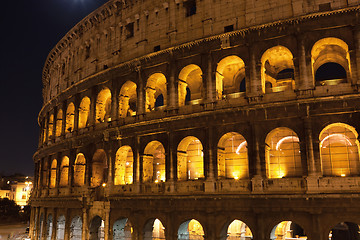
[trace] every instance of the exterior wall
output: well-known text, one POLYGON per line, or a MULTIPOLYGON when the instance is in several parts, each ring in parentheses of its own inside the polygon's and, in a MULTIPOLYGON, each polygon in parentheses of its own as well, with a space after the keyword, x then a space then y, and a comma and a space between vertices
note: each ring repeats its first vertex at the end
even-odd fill
POLYGON ((0 198, 10 198, 10 190, 0 190, 0 198))
MULTIPOLYGON (((360 40, 357 16, 359 10, 354 1, 334 1, 329 4, 322 1, 213 1, 197 1, 197 13, 186 18, 183 1, 136 1, 110 1, 83 20, 62 39, 49 55, 44 70, 44 105, 39 115, 41 131, 38 151, 34 155, 36 169, 35 186, 31 199, 32 212, 31 239, 45 239, 49 218, 56 230, 56 219, 65 217, 65 239, 70 239, 73 220, 81 218, 82 239, 92 239, 95 230, 93 219, 101 218, 103 222, 104 240, 112 239, 114 225, 117 220, 127 218, 132 225, 133 239, 145 239, 147 222, 160 219, 165 228, 166 239, 177 239, 179 225, 191 219, 199 220, 204 230, 205 239, 224 239, 224 232, 232 220, 238 219, 246 223, 252 231, 254 239, 269 239, 272 228, 282 221, 294 221, 304 229, 309 239, 328 240, 330 230, 340 222, 357 222, 360 216, 359 208, 360 172, 356 164, 352 174, 324 176, 322 169, 322 134, 329 124, 345 126, 355 136, 351 146, 358 146, 357 133, 360 128, 359 72, 360 40), (289 128, 294 134, 301 161, 295 175, 269 178, 267 172, 269 155, 268 136, 274 129, 289 128), (224 134, 239 133, 246 141, 248 164, 246 177, 239 179, 219 175, 218 155, 225 154, 225 148, 218 145, 224 134), (220 90, 218 80, 226 74, 218 71, 218 64, 227 56, 236 56, 243 61, 246 90, 224 95, 220 90), (152 182, 149 177, 153 172, 153 158, 145 148, 153 141, 161 142, 165 151, 165 181, 152 182), (315 81, 315 74, 325 57, 325 61, 339 63, 346 73, 345 78, 315 81), (287 89, 281 85, 267 88, 265 79, 276 79, 275 69, 293 66, 293 76, 280 82, 289 81, 287 89), (189 179, 189 155, 202 159, 204 177, 189 179), (196 84, 196 92, 202 99, 183 103, 184 91, 178 88, 196 84), (132 180, 120 185, 114 177, 126 175, 114 171, 127 164, 132 166, 132 180), (123 104, 136 97, 136 108, 127 114, 118 114, 123 104), (90 99, 90 106, 86 107, 88 119, 79 126, 79 116, 83 117, 85 109, 81 103, 85 96, 90 99), (134 37, 126 39, 124 27, 133 21, 135 25, 134 37), (275 47, 280 55, 264 62, 264 52, 275 47), (156 106, 155 99, 163 93, 164 106, 156 106), (201 143, 201 148, 196 147, 183 139, 192 139, 201 143), (233 24, 235 30, 224 34, 224 27, 233 24), (153 53, 154 44, 161 46, 161 51, 153 53), (73 129, 66 129, 66 122, 73 121, 73 129), (75 109, 73 113, 66 112, 72 103, 75 109), (127 92, 126 88, 135 84, 137 88, 127 92), (120 155, 124 162, 116 162, 120 155), (327 43, 317 48, 319 42, 327 43), (194 69, 202 70, 200 75, 194 69)), ((57 239, 54 229, 50 238, 57 239)))

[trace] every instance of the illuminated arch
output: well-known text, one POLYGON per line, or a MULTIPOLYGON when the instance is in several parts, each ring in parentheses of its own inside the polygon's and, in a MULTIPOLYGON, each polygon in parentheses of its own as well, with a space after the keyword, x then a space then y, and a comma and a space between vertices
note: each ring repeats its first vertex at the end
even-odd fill
POLYGON ((227 223, 224 227, 221 233, 220 240, 243 239, 253 239, 253 235, 249 227, 243 222, 239 220, 234 220, 230 223, 227 223))
POLYGON ((237 56, 233 55, 224 58, 218 63, 216 71, 216 93, 217 99, 222 99, 222 96, 233 93, 240 92, 240 85, 242 81, 245 81, 245 64, 243 60, 237 56))
POLYGON ((319 136, 320 144, 320 154, 322 166, 322 171, 324 176, 344 176, 359 175, 359 146, 358 135, 357 131, 353 127, 343 123, 335 123, 327 126, 322 130, 319 136))
POLYGON ((85 182, 86 163, 86 159, 84 155, 85 154, 79 153, 76 158, 75 160, 74 167, 74 185, 77 186, 83 186, 85 182))
POLYGON ((291 177, 302 176, 302 169, 299 138, 293 130, 284 127, 280 127, 273 130, 267 135, 266 139, 265 154, 266 166, 267 178, 274 178, 291 177))
POLYGON ((188 136, 181 141, 178 146, 177 153, 177 172, 179 180, 196 179, 204 177, 204 170, 203 151, 203 147, 199 139, 192 136, 188 136))
POLYGON ((146 147, 145 148, 143 158, 143 182, 156 182, 165 181, 165 150, 162 144, 158 141, 153 141, 149 143, 148 143, 146 147))
POLYGON ((111 92, 108 88, 104 88, 99 92, 96 103, 96 118, 95 116, 96 123, 100 123, 104 122, 111 121, 111 92))
POLYGON ((194 64, 190 64, 182 69, 179 74, 178 89, 179 102, 179 106, 184 106, 185 104, 187 94, 191 94, 190 101, 203 99, 204 91, 203 87, 202 76, 202 71, 200 67, 194 64), (188 92, 187 90, 188 87, 188 92))
POLYGON ((341 222, 334 226, 329 233, 329 240, 334 240, 353 239, 360 239, 359 226, 358 224, 351 222, 341 222))
POLYGON ((76 216, 72 219, 70 227, 70 240, 77 240, 82 239, 82 218, 80 216, 76 216))
POLYGON ((56 129, 55 136, 57 137, 61 136, 62 132, 63 117, 63 113, 62 109, 59 109, 57 113, 56 125, 56 129))
POLYGON ((60 169, 60 175, 59 186, 63 187, 64 186, 68 186, 69 182, 68 177, 69 179, 69 158, 66 156, 64 156, 61 162, 60 169))
MULTIPOLYGON (((343 40, 332 37, 324 38, 317 41, 312 48, 311 53, 311 58, 313 75, 314 79, 318 85, 332 85, 347 81, 347 79, 351 74, 350 61, 350 57, 349 53, 348 46, 343 40), (318 71, 324 66, 329 63, 333 63, 333 68, 337 64, 341 66, 346 73, 346 76, 326 76, 326 74, 323 76, 320 75, 318 71), (341 77, 343 79, 337 79, 341 77)), ((326 72, 327 70, 331 71, 331 66, 330 69, 322 69, 326 72)))
POLYGON ((126 81, 121 88, 119 96, 119 116, 123 118, 127 116, 132 116, 136 115, 137 91, 136 93, 136 91, 137 87, 135 83, 131 81, 126 81))
POLYGON ((162 223, 159 219, 150 219, 146 224, 144 228, 144 240, 158 240, 165 239, 165 228, 162 223))
POLYGON ((66 113, 66 120, 65 131, 66 133, 71 132, 73 132, 74 128, 74 123, 75 107, 73 103, 72 102, 68 105, 66 113))
POLYGON ((116 154, 115 165, 115 170, 114 183, 115 185, 119 185, 132 184, 133 182, 133 164, 134 160, 133 156, 133 152, 130 146, 123 146, 118 149, 118 150, 116 154))
POLYGON ((104 239, 105 234, 104 229, 104 224, 105 226, 104 220, 102 220, 99 216, 95 216, 91 221, 90 223, 89 230, 89 240, 100 240, 104 239))
POLYGON ((113 226, 113 240, 132 240, 133 238, 132 239, 133 228, 130 222, 127 218, 116 220, 113 226))
POLYGON ((65 217, 66 216, 62 215, 57 218, 56 233, 56 240, 63 240, 65 236, 65 217))
POLYGON ((202 225, 197 220, 193 219, 185 222, 180 225, 178 231, 178 240, 183 240, 200 239, 204 239, 204 231, 202 225))
POLYGON ((270 234, 270 240, 277 240, 296 239, 307 239, 307 237, 303 228, 299 225, 291 221, 282 221, 273 228, 270 234))
POLYGON ((167 84, 166 77, 161 73, 154 73, 147 79, 146 90, 146 110, 147 112, 151 111, 155 109, 155 107, 159 107, 167 104, 167 84), (158 105, 155 104, 158 99, 158 98, 162 98, 163 102, 158 101, 158 105))
POLYGON ((217 160, 218 168, 218 176, 221 177, 238 179, 249 178, 248 159, 247 142, 243 136, 235 132, 231 132, 226 134, 221 137, 218 143, 217 156, 218 162, 217 160))
POLYGON ((54 123, 54 116, 52 113, 49 118, 48 127, 48 139, 51 139, 53 135, 54 123))
POLYGON ((263 92, 275 92, 284 91, 288 89, 294 89, 295 85, 294 76, 294 69, 293 56, 290 50, 283 46, 275 46, 265 51, 261 59, 261 77, 263 92), (271 88, 266 88, 266 86, 271 86, 271 88))
POLYGON ((50 186, 48 187, 52 188, 55 188, 56 184, 57 174, 57 160, 55 159, 54 158, 51 165, 50 176, 50 186))
POLYGON ((90 98, 85 96, 82 100, 79 107, 79 118, 78 125, 79 129, 84 128, 88 126, 88 122, 90 110, 90 105, 91 103, 90 98))
POLYGON ((105 168, 107 168, 107 157, 105 151, 102 149, 97 149, 93 156, 92 163, 91 167, 92 167, 91 183, 91 187, 97 187, 102 185, 105 179, 105 168))

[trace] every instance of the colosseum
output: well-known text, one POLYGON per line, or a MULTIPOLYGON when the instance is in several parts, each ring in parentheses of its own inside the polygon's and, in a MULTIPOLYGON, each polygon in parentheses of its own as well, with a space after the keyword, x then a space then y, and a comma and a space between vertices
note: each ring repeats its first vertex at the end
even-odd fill
POLYGON ((37 118, 41 129, 38 151, 34 154, 36 182, 30 201, 32 207, 30 233, 32 240, 154 240, 197 239, 218 240, 232 239, 287 240, 291 239, 336 240, 359 240, 360 207, 360 162, 359 158, 360 100, 360 0, 109 0, 71 29, 49 53, 43 71, 43 106, 37 118))

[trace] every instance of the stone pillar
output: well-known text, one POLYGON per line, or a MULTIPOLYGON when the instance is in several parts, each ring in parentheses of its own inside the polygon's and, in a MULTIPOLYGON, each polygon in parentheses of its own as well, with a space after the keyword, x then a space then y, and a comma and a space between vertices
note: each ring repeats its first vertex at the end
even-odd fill
POLYGON ((70 184, 68 184, 70 189, 70 191, 73 186, 74 186, 73 181, 74 183, 74 165, 76 158, 76 149, 71 149, 70 151, 69 158, 69 162, 68 179, 68 183, 70 184))
POLYGON ((51 240, 56 240, 57 228, 58 227, 57 224, 57 210, 55 207, 53 215, 53 225, 51 237, 51 240))
POLYGON ((360 29, 357 25, 354 30, 354 37, 355 53, 352 53, 351 58, 352 63, 351 68, 352 66, 352 71, 354 72, 353 77, 353 82, 356 82, 357 85, 360 85, 360 29))
POLYGON ((74 117, 74 132, 77 133, 79 128, 79 109, 81 100, 79 99, 79 95, 78 93, 75 97, 74 104, 75 108, 74 117))
MULTIPOLYGON (((175 61, 172 59, 171 60, 169 66, 168 64, 169 69, 168 86, 167 84, 168 90, 167 88, 168 96, 168 105, 169 109, 173 109, 178 107, 178 104, 176 90, 175 84, 176 86, 176 76, 175 78, 176 66, 175 61)), ((171 59, 172 57, 173 58, 172 53, 171 54, 171 59)))
POLYGON ((41 240, 46 240, 47 230, 48 229, 47 222, 48 217, 47 212, 47 208, 44 208, 43 222, 42 226, 39 226, 42 228, 41 232, 42 230, 41 240))
POLYGON ((82 218, 83 220, 82 227, 82 240, 84 240, 88 239, 88 215, 87 208, 85 207, 83 207, 82 212, 83 210, 83 214, 82 218))
POLYGON ((90 108, 89 117, 88 122, 89 120, 89 126, 94 126, 96 121, 95 122, 96 114, 96 108, 97 94, 96 87, 93 87, 91 90, 91 96, 89 96, 90 100, 90 108))
POLYGON ((119 103, 119 89, 116 85, 118 84, 114 83, 117 81, 112 81, 111 88, 111 121, 116 121, 118 119, 119 115, 119 109, 118 111, 119 103))
POLYGON ((212 57, 211 53, 208 53, 207 57, 207 61, 206 78, 206 85, 207 89, 206 100, 209 102, 214 102, 215 100, 215 93, 214 95, 215 89, 214 85, 215 81, 213 81, 212 61, 212 57))
POLYGON ((66 209, 65 224, 64 236, 64 240, 69 240, 70 238, 70 228, 71 224, 70 213, 70 209, 66 209))
POLYGON ((115 157, 113 156, 114 150, 113 152, 113 148, 110 144, 108 152, 108 174, 107 185, 112 186, 113 184, 113 169, 114 161, 115 157))
POLYGON ((65 137, 63 136, 65 136, 66 125, 66 121, 67 107, 65 103, 63 101, 62 106, 62 108, 61 106, 63 112, 61 113, 63 113, 62 118, 62 123, 61 136, 65 137))
POLYGON ((168 167, 166 169, 167 171, 166 176, 166 180, 168 181, 172 181, 174 180, 175 170, 175 166, 176 166, 174 162, 176 158, 175 157, 177 156, 174 156, 174 152, 176 152, 176 146, 175 148, 174 143, 173 134, 170 132, 167 133, 168 140, 168 144, 166 156, 168 156, 167 163, 168 167))
POLYGON ((30 233, 31 240, 34 240, 38 238, 38 227, 37 227, 39 223, 39 209, 38 207, 34 207, 32 208, 31 209, 32 221, 30 221, 30 229, 29 233, 30 233))
POLYGON ((249 69, 250 79, 246 82, 247 86, 250 86, 250 88, 247 87, 247 96, 251 98, 252 97, 254 97, 259 96, 263 94, 263 89, 261 77, 261 64, 257 59, 255 53, 255 47, 251 47, 250 50, 250 64, 249 69))
POLYGON ((110 229, 110 207, 109 205, 107 209, 105 209, 104 229, 104 240, 108 240, 113 238, 112 237, 110 229))
POLYGON ((253 192, 262 192, 263 190, 263 180, 261 168, 260 148, 259 140, 257 136, 258 136, 255 124, 253 123, 251 124, 252 136, 252 144, 253 142, 252 157, 254 158, 255 162, 254 170, 254 175, 252 179, 251 178, 253 192))
MULTIPOLYGON (((298 87, 299 85, 299 90, 303 90, 312 89, 314 88, 314 82, 309 74, 310 72, 308 66, 309 65, 310 65, 310 71, 311 69, 311 61, 310 64, 307 63, 307 59, 305 47, 304 38, 303 36, 298 36, 297 40, 298 48, 298 55, 299 62, 298 60, 299 67, 298 65, 299 73, 299 77, 298 81, 299 81, 298 87)), ((296 65, 295 68, 297 67, 296 65)))
POLYGON ((48 134, 49 128, 48 129, 49 123, 49 114, 47 113, 45 117, 44 127, 45 131, 44 130, 45 137, 44 135, 45 140, 44 143, 47 143, 49 139, 48 140, 49 132, 48 134))
POLYGON ((145 114, 145 90, 144 83, 142 78, 141 67, 139 66, 136 68, 137 78, 137 115, 140 115, 138 116, 145 114))
POLYGON ((136 141, 134 155, 135 153, 134 159, 134 163, 133 167, 134 173, 134 183, 140 183, 140 138, 138 137, 136 137, 136 141))
POLYGON ((306 117, 304 120, 305 133, 306 139, 306 145, 308 169, 308 174, 309 176, 313 176, 317 175, 316 165, 314 155, 313 145, 312 126, 310 117, 306 117))

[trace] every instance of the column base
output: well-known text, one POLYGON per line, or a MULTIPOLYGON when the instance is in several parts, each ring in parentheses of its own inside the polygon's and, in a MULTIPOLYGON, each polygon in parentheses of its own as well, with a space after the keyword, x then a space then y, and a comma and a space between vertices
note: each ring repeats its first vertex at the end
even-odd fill
POLYGON ((307 193, 311 193, 318 192, 319 190, 319 176, 308 176, 307 178, 306 176, 307 192, 307 193))
POLYGON ((252 189, 252 193, 257 194, 263 193, 264 189, 263 182, 263 178, 260 176, 255 176, 251 179, 252 189))

